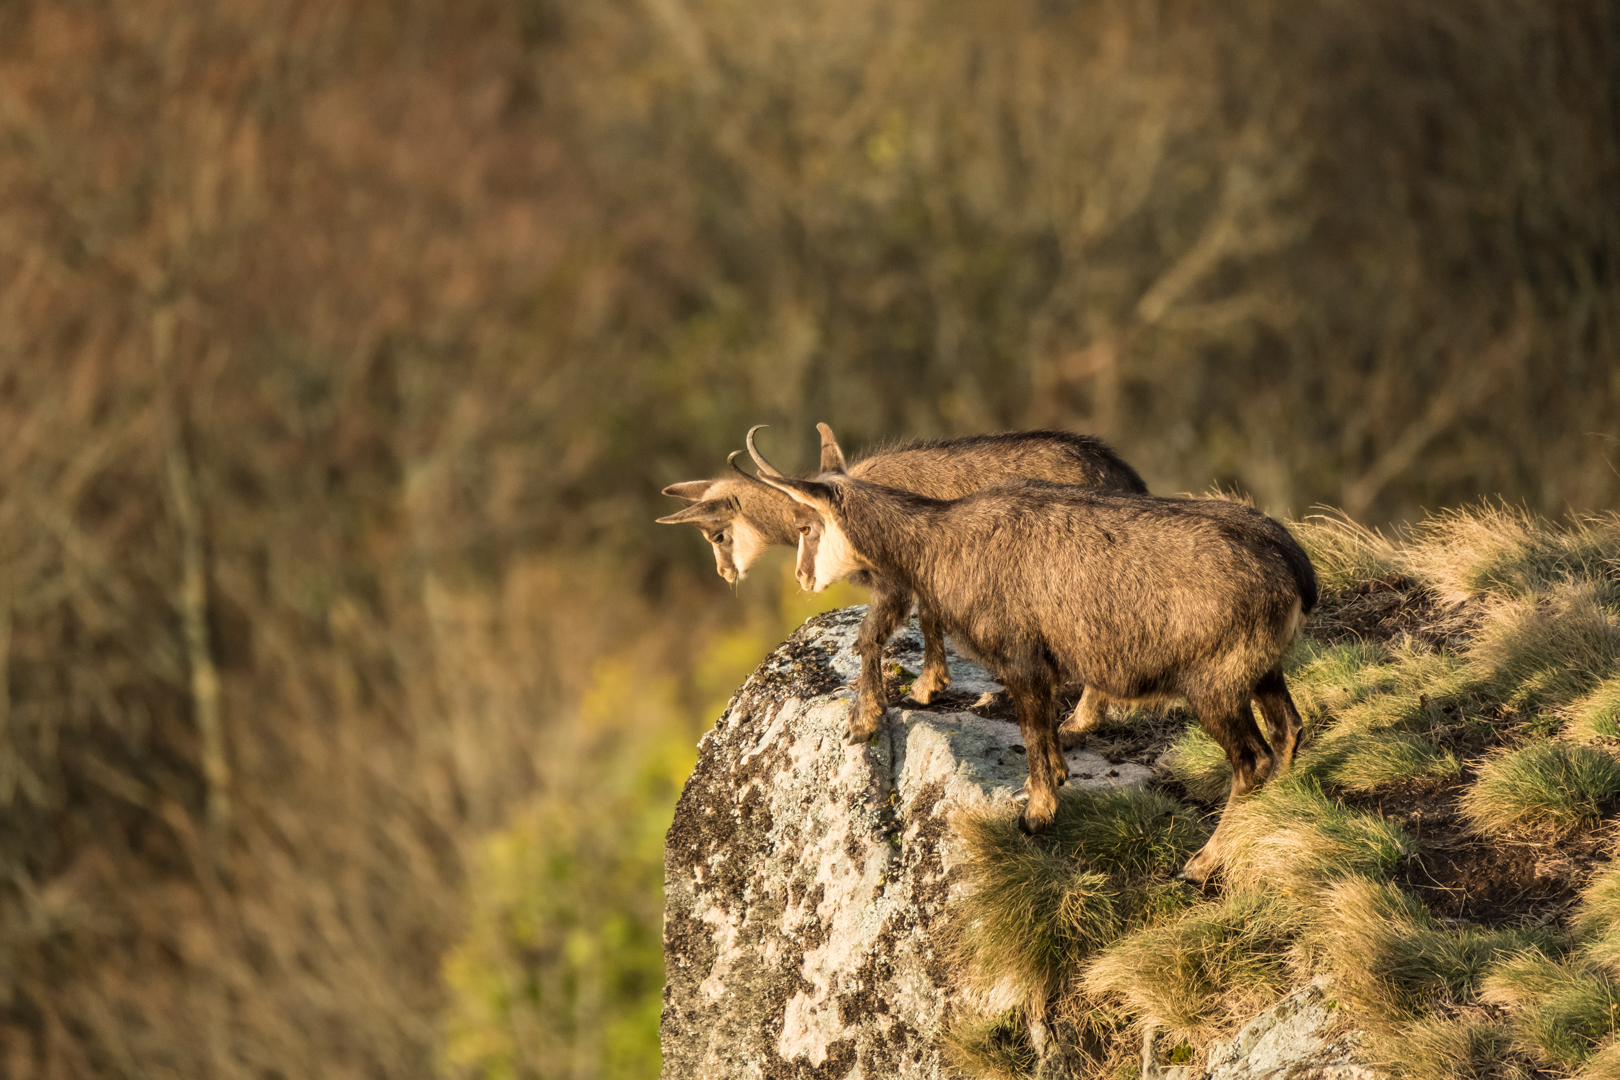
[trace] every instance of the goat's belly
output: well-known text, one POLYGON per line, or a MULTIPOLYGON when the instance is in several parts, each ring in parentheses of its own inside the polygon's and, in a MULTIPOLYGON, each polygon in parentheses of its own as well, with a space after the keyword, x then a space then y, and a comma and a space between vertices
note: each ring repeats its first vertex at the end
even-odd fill
POLYGON ((1183 700, 1183 695, 1175 679, 1168 676, 1152 678, 1131 678, 1118 672, 1093 671, 1088 673, 1082 673, 1074 680, 1102 691, 1110 698, 1119 702, 1144 706, 1170 704, 1183 700))

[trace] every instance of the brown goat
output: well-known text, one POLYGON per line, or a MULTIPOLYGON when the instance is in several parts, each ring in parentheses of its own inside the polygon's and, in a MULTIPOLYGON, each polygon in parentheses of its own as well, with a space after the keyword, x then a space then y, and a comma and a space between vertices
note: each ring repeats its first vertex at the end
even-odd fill
MULTIPOLYGON (((1066 766, 1052 726, 1052 692, 1067 680, 1124 700, 1186 699, 1206 731, 1222 747, 1232 768, 1232 799, 1289 768, 1302 725, 1282 676, 1282 660, 1317 599, 1315 573, 1305 552, 1283 526, 1256 510, 1233 502, 1123 494, 1029 480, 988 487, 954 500, 931 499, 827 469, 812 480, 784 477, 757 453, 750 430, 747 441, 761 480, 799 501, 816 519, 802 525, 798 569, 801 585, 815 591, 855 572, 878 573, 926 601, 953 640, 999 672, 1017 712, 1031 776, 1020 825, 1033 834, 1050 826, 1066 766), (1250 698, 1258 700, 1274 734, 1269 747, 1254 720, 1250 698)), ((1220 863, 1222 831, 1220 827, 1182 871, 1187 878, 1200 882, 1220 863)))
MULTIPOLYGON (((940 499, 956 498, 991 484, 1014 478, 1028 478, 1124 491, 1146 492, 1141 476, 1100 440, 1086 435, 1049 431, 1017 432, 898 444, 848 464, 828 425, 820 424, 822 470, 838 470, 863 480, 940 499)), ((669 485, 663 493, 691 502, 683 511, 658 519, 659 523, 697 525, 714 548, 718 573, 728 581, 740 580, 769 545, 795 546, 806 515, 790 497, 745 475, 669 485)), ((912 591, 893 586, 878 573, 855 574, 857 583, 872 588, 870 608, 856 639, 862 663, 851 733, 874 730, 886 707, 881 671, 882 649, 912 608, 912 591)), ((919 597, 916 611, 924 642, 924 667, 909 692, 916 701, 927 703, 951 682, 941 631, 931 608, 919 597)), ((1065 731, 1070 746, 1101 719, 1106 702, 1096 693, 1086 693, 1065 731)))

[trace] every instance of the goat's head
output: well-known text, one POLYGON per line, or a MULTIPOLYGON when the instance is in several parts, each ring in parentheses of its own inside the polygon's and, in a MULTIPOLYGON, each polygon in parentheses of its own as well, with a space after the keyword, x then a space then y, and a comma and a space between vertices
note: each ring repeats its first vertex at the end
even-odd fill
MULTIPOLYGON (((835 582, 871 568, 849 543, 839 511, 843 501, 843 487, 848 478, 844 468, 844 456, 827 424, 817 424, 822 437, 822 473, 814 480, 801 480, 784 476, 765 460, 754 445, 754 434, 763 424, 750 429, 746 438, 749 453, 759 470, 758 476, 749 478, 788 495, 802 509, 798 524, 799 542, 796 575, 803 589, 815 592, 823 591, 835 582)), ((735 462, 735 453, 727 460, 738 473, 747 476, 735 462)))
POLYGON ((662 490, 664 494, 687 500, 691 504, 676 513, 656 519, 659 524, 693 524, 711 544, 715 555, 717 573, 730 584, 744 579, 750 567, 769 545, 742 513, 738 499, 722 490, 730 482, 701 480, 673 484, 662 490))

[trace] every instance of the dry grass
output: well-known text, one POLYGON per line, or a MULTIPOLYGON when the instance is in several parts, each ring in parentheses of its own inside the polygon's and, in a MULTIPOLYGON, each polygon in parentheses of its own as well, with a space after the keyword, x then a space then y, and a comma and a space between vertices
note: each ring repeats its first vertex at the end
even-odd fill
POLYGON ((1620 600, 1620 584, 1614 580, 1613 569, 1620 554, 1616 519, 1611 516, 1584 517, 1559 528, 1521 508, 1486 504, 1434 515, 1413 528, 1404 549, 1404 564, 1448 599, 1462 599, 1487 593, 1515 600, 1533 600, 1559 588, 1576 583, 1596 584, 1599 601, 1611 605, 1620 600))
POLYGON ((1374 1042, 1380 1063, 1393 1074, 1408 1080, 1509 1080, 1523 1075, 1523 1070, 1511 1056, 1510 1043, 1503 1025, 1479 1014, 1484 1010, 1472 1010, 1462 1015, 1431 1015, 1409 1023, 1397 1024, 1374 1042))
POLYGON ((1227 810, 1226 826, 1230 853, 1223 872, 1229 888, 1241 891, 1263 890, 1306 900, 1337 881, 1352 876, 1382 877, 1403 857, 1416 849, 1413 840, 1400 827, 1376 815, 1352 811, 1329 799, 1313 781, 1293 776, 1265 786, 1227 810))
POLYGON ((1579 954, 1559 961, 1533 950, 1496 966, 1484 983, 1482 1000, 1508 1009, 1512 1015, 1511 1033, 1516 1046, 1543 1067, 1570 1072, 1582 1065, 1604 1041, 1620 1031, 1620 986, 1608 972, 1579 954))
POLYGON ((1378 531, 1360 524, 1339 513, 1313 515, 1289 524, 1290 531, 1306 550, 1316 571, 1321 588, 1332 590, 1346 589, 1399 572, 1404 565, 1396 545, 1378 531))
POLYGON ((1050 834, 1030 839, 1018 829, 1015 815, 991 812, 961 815, 956 825, 966 848, 966 895, 957 908, 959 961, 975 986, 1038 1016, 1070 983, 1084 958, 1129 927, 1186 901, 1182 890, 1161 884, 1204 840, 1198 818, 1159 792, 1102 790, 1065 792, 1050 834))
POLYGON ((1589 578, 1577 584, 1564 584, 1535 600, 1509 600, 1492 607, 1470 650, 1470 665, 1495 698, 1517 708, 1530 709, 1564 705, 1589 692, 1620 668, 1620 623, 1613 601, 1600 602, 1597 587, 1589 578))
POLYGON ((1453 753, 1416 736, 1386 734, 1356 740, 1357 746, 1345 748, 1341 757, 1318 771, 1324 783, 1338 790, 1361 793, 1370 792, 1388 785, 1416 780, 1440 781, 1453 778, 1461 774, 1461 766, 1453 753))
POLYGON ((1355 641, 1324 646, 1305 635, 1290 653, 1286 674, 1291 694, 1306 721, 1320 721, 1372 695, 1389 689, 1393 678, 1388 647, 1377 641, 1355 641))
POLYGON ((1085 968, 1084 985, 1089 992, 1122 1002, 1134 1015, 1160 1023, 1172 1039, 1200 1044, 1237 1021, 1249 1018, 1287 991, 1294 973, 1290 964, 1293 942, 1308 921, 1301 910, 1272 894, 1255 892, 1231 894, 1214 905, 1199 905, 1167 921, 1155 923, 1106 946, 1085 968))
POLYGON ((999 1080, 1021 1080, 1034 1074, 1039 1062, 1039 1056, 1029 1043, 1025 1019, 1018 1010, 1010 1010, 995 1016, 967 1016, 953 1025, 945 1038, 945 1054, 954 1066, 968 1075, 999 1080))
POLYGON ((1484 977, 1501 958, 1550 941, 1552 935, 1531 930, 1493 930, 1443 927, 1416 898, 1391 884, 1354 876, 1336 884, 1323 894, 1325 910, 1317 925, 1318 938, 1339 985, 1355 1004, 1361 1021, 1390 1032, 1439 1008, 1458 1006, 1473 1001, 1484 977))

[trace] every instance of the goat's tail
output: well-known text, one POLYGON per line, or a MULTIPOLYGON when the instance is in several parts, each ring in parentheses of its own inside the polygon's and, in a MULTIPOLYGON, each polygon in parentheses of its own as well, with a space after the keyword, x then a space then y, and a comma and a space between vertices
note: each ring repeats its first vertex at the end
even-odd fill
POLYGON ((1314 567, 1304 549, 1296 541, 1284 546, 1284 556, 1293 575, 1299 597, 1303 615, 1309 615, 1314 609, 1318 601, 1318 585, 1314 567))

